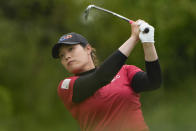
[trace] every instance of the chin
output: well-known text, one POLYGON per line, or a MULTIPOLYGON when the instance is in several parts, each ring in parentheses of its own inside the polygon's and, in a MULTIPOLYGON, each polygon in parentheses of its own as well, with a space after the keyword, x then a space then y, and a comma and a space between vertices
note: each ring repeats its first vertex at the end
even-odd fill
POLYGON ((76 66, 72 66, 68 71, 73 74, 76 74, 81 72, 82 70, 81 66, 77 65, 76 66))

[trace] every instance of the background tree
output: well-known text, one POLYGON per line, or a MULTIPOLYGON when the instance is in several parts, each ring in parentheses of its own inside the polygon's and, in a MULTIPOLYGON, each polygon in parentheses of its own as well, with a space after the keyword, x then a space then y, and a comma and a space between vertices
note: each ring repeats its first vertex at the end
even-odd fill
MULTIPOLYGON (((193 131, 196 129, 195 121, 196 99, 195 95, 196 93, 195 83, 196 77, 196 41, 195 37, 196 31, 196 2, 192 0, 171 1, 169 0, 125 0, 121 1, 117 0, 93 0, 89 1, 81 0, 33 0, 29 1, 25 0, 1 0, 0 3, 0 96, 0 131, 24 131, 43 130, 52 131, 56 130, 60 131, 71 130, 76 131, 79 129, 76 122, 65 108, 57 95, 57 87, 60 80, 70 75, 63 68, 58 61, 51 58, 51 49, 61 35, 70 32, 82 33, 97 50, 100 61, 102 61, 126 40, 130 35, 130 25, 122 20, 102 12, 92 11, 88 22, 84 22, 82 18, 82 14, 85 8, 90 4, 94 4, 119 13, 134 20, 140 19, 144 19, 155 27, 155 37, 156 45, 163 73, 163 84, 161 89, 155 91, 142 94, 141 100, 143 105, 144 116, 147 123, 152 131, 182 131, 186 130, 193 131)), ((138 44, 126 63, 136 65, 144 69, 144 63, 143 52, 140 44, 138 44)))

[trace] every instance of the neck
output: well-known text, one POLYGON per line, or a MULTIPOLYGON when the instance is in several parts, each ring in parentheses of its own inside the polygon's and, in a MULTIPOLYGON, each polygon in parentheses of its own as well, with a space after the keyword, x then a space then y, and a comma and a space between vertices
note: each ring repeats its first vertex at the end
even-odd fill
POLYGON ((88 74, 95 71, 96 67, 87 71, 75 74, 75 76, 81 76, 87 74, 88 74))
POLYGON ((78 75, 78 73, 82 73, 93 69, 95 68, 95 66, 93 62, 91 62, 91 63, 86 65, 82 70, 77 73, 78 75))

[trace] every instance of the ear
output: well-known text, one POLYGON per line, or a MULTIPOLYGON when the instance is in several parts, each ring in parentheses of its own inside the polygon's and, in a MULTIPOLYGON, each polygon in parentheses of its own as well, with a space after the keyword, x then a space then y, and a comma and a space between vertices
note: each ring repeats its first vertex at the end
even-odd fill
POLYGON ((87 44, 85 48, 88 54, 90 55, 92 51, 92 48, 90 44, 87 44))

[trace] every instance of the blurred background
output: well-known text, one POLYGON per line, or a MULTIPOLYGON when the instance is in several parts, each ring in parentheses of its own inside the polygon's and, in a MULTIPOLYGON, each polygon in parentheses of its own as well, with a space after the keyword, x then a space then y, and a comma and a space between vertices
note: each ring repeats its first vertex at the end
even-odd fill
MULTIPOLYGON (((142 108, 145 120, 152 131, 196 131, 196 84, 196 40, 195 36, 196 32, 196 1, 192 0, 109 0, 14 0, 0 0, 0 131, 78 131, 79 127, 74 119, 73 119, 60 100, 57 94, 57 87, 60 81, 66 77, 70 76, 61 65, 59 61, 51 58, 51 48, 58 40, 61 35, 70 32, 76 32, 85 36, 88 40, 97 50, 98 57, 101 62, 124 42, 130 37, 131 27, 127 22, 106 13, 95 10, 90 11, 89 21, 85 22, 82 16, 85 9, 89 4, 94 4, 121 14, 133 20, 143 19, 155 27, 155 42, 163 73, 163 84, 161 88, 155 91, 143 93, 141 95, 142 108)), ((133 64, 145 70, 144 58, 141 43, 138 43, 128 60, 126 64, 133 64)))

